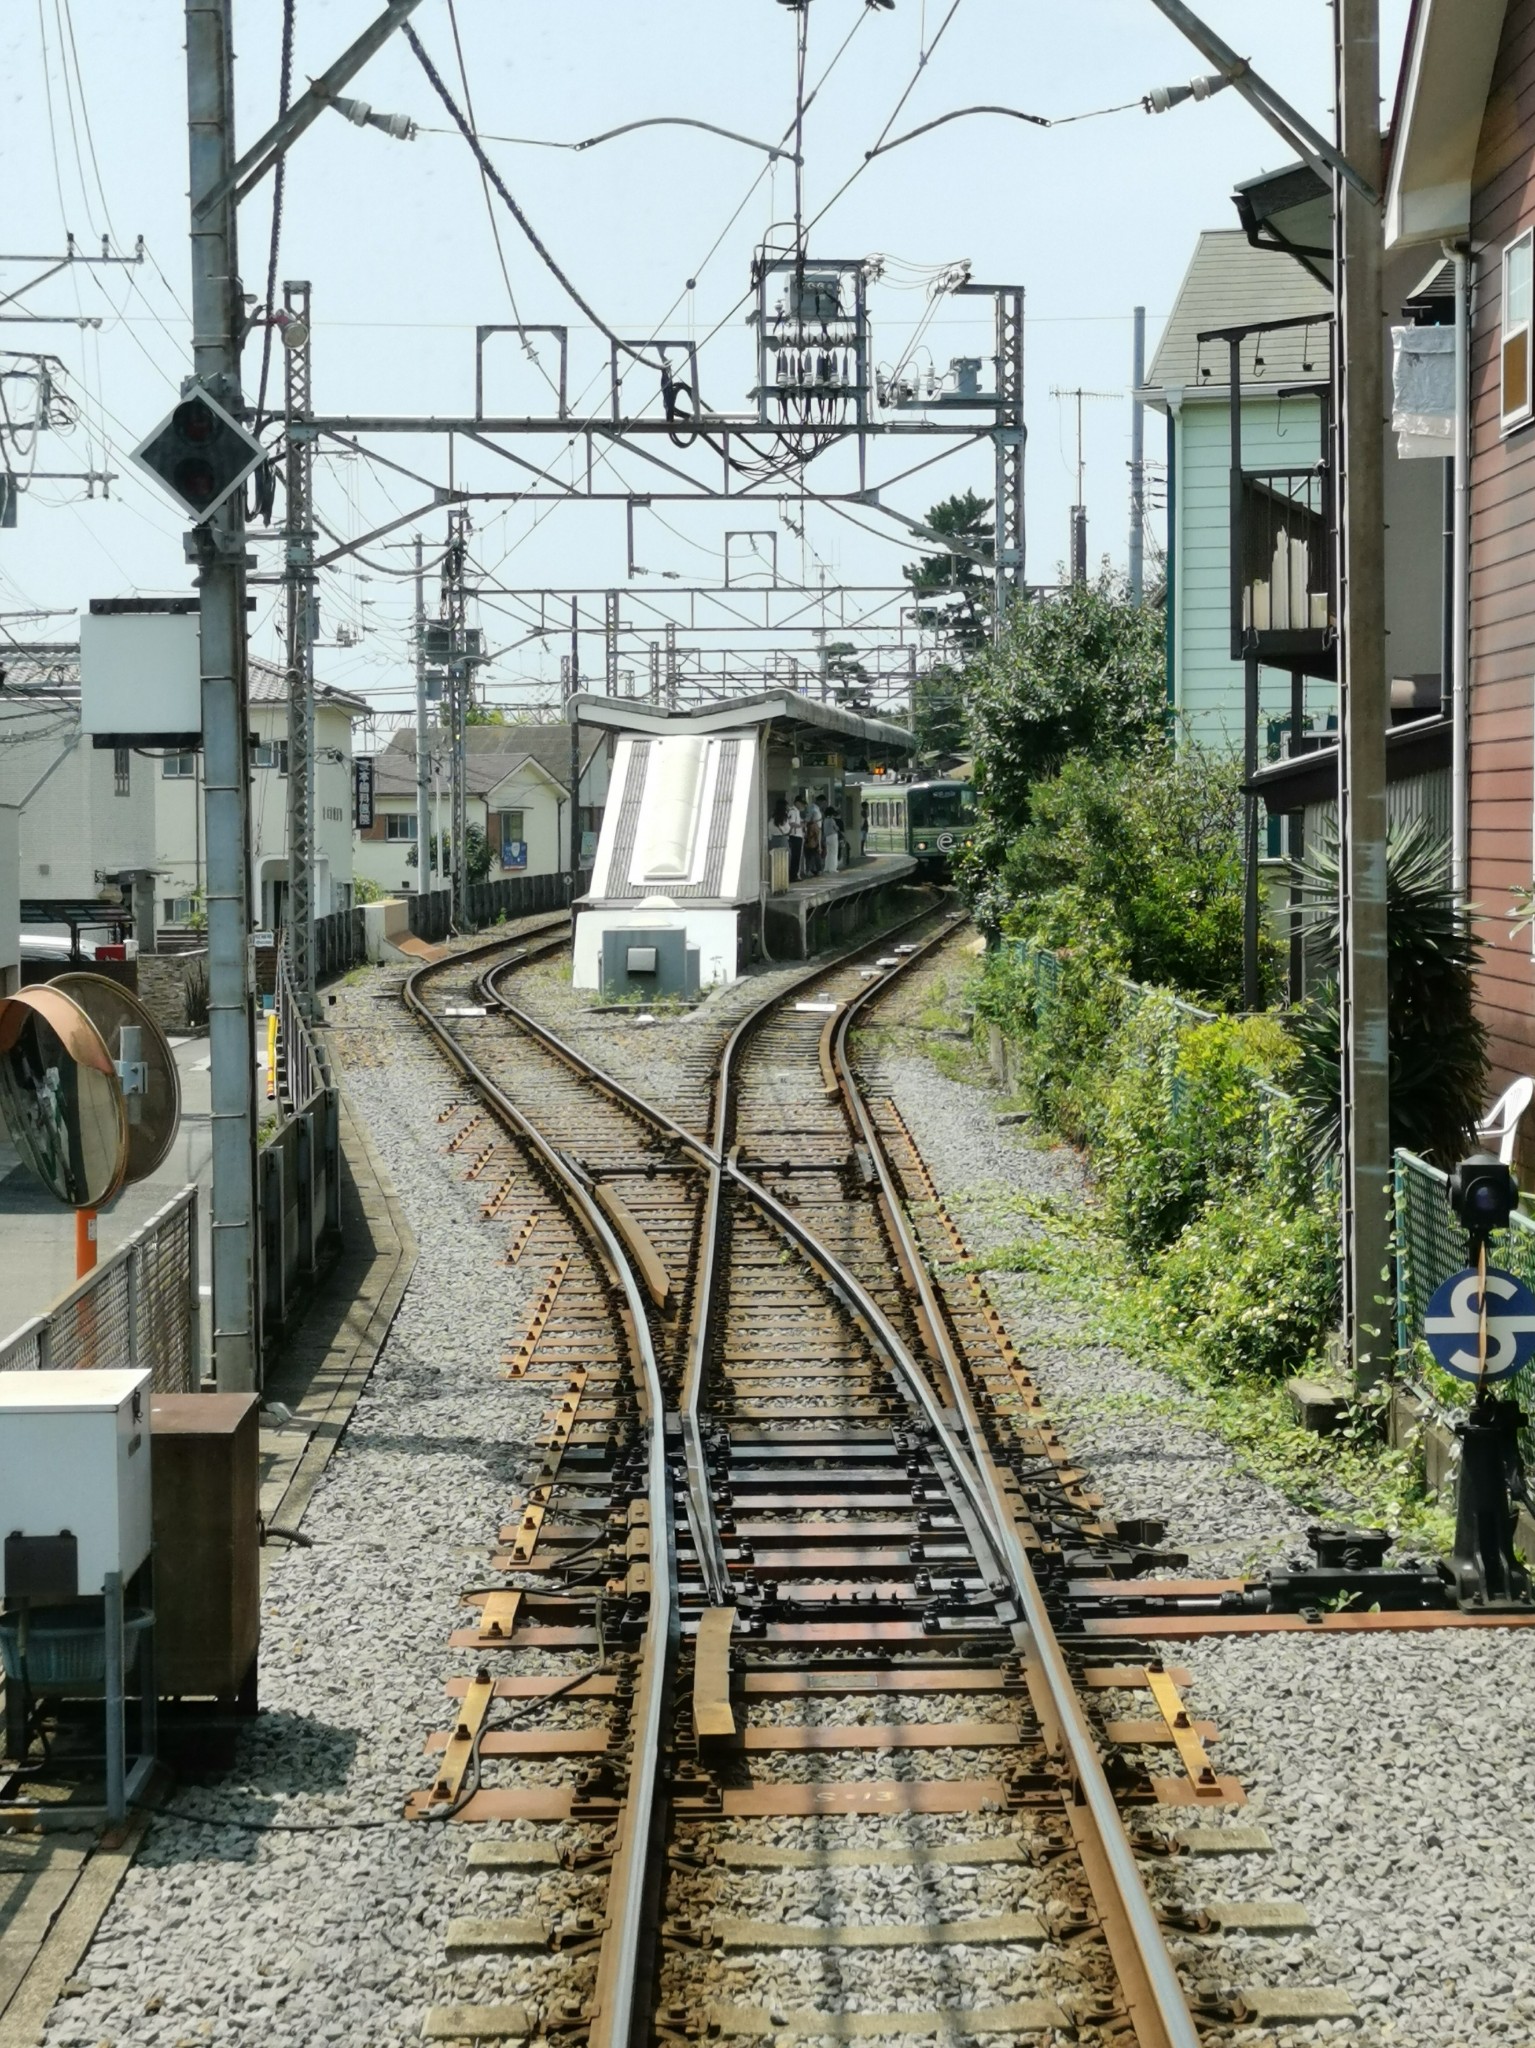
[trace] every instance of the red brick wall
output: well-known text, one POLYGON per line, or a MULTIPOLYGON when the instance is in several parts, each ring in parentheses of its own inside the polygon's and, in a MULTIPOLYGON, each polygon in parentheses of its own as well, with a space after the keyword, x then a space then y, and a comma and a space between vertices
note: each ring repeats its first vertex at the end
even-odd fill
POLYGON ((1507 243, 1535 221, 1535 0, 1509 0, 1473 181, 1472 234, 1477 270, 1473 312, 1469 750, 1469 884, 1486 950, 1479 995, 1499 1089, 1516 1073, 1535 1072, 1535 970, 1529 934, 1511 939, 1507 919, 1512 885, 1529 885, 1535 865, 1531 826, 1535 814, 1535 463, 1535 423, 1504 436, 1500 426, 1501 254, 1507 243))

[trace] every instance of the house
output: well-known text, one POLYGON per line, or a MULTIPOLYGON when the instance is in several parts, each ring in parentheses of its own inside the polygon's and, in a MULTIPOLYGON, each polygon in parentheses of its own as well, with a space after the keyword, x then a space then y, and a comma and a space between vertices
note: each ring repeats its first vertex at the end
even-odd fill
MULTIPOLYGON (((569 866, 570 729, 566 724, 520 723, 470 725, 466 732, 466 813, 468 825, 486 833, 491 853, 490 877, 560 872, 569 866)), ((421 886, 415 855, 418 824, 416 732, 402 728, 374 760, 375 812, 373 826, 357 833, 353 855, 356 872, 389 892, 410 892, 421 886)), ((585 860, 592 858, 606 798, 610 752, 607 735, 580 728, 580 819, 585 860)), ((435 727, 427 735, 434 839, 451 837, 450 737, 435 727)))
MULTIPOLYGON (((1188 738, 1235 751, 1244 740, 1244 643, 1258 654, 1257 759, 1286 754, 1298 710, 1295 750, 1335 725, 1337 612, 1330 461, 1332 311, 1329 189, 1310 168, 1297 164, 1243 183, 1233 194, 1242 230, 1203 233, 1140 395, 1168 417, 1168 697, 1188 738), (1240 461, 1232 448, 1232 357, 1241 365, 1235 386, 1240 461), (1242 536, 1238 575, 1232 576, 1232 534, 1242 536)), ((1384 456, 1387 633, 1394 719, 1431 717, 1441 708, 1447 604, 1443 464, 1392 435, 1384 456)), ((1411 326, 1441 322, 1446 306, 1433 269, 1420 254, 1389 260, 1383 284, 1389 320, 1411 326)), ((1383 334, 1389 379, 1394 338, 1383 334)))
POLYGON ((1454 804, 1462 808, 1465 885, 1484 945, 1478 1003, 1488 1031, 1496 1087, 1535 1069, 1535 973, 1530 934, 1511 929, 1512 891, 1531 883, 1535 802, 1535 633, 1535 384, 1532 379, 1535 283, 1535 129, 1527 111, 1535 94, 1535 0, 1414 0, 1396 94, 1385 208, 1387 255, 1451 274, 1450 315, 1459 313, 1466 339, 1462 374, 1450 400, 1469 451, 1457 560, 1465 596, 1464 618, 1452 618, 1451 651, 1464 665, 1465 686, 1458 699, 1454 804))
POLYGON ((24 924, 34 929, 71 930, 103 940, 118 936, 134 880, 155 868, 155 762, 130 746, 95 748, 81 726, 79 648, 74 642, 7 648, 0 660, 0 702, 5 722, 0 757, 0 801, 17 812, 17 890, 24 924))
MULTIPOLYGON (((1207 747, 1240 752, 1244 740, 1245 664, 1234 653, 1231 597, 1232 347, 1224 340, 1200 339, 1217 332, 1246 332, 1237 345, 1242 469, 1266 480, 1267 495, 1302 499, 1301 516, 1310 515, 1325 441, 1332 299, 1330 285, 1300 262, 1280 262, 1237 229, 1202 232, 1138 397, 1167 419, 1167 694, 1184 736, 1207 747)), ((1318 622, 1315 574, 1293 594, 1290 574, 1269 575, 1261 624, 1289 618, 1292 593, 1297 627, 1310 632, 1318 622)), ((1259 672, 1259 730, 1290 717, 1290 672, 1264 665, 1259 672)), ((1308 692, 1307 711, 1322 719, 1334 709, 1332 685, 1319 685, 1308 692)))
MULTIPOLYGON (((251 757, 250 800, 252 917, 269 930, 283 924, 288 874, 288 724, 286 671, 253 655, 248 670, 249 723, 255 742, 251 757)), ((317 917, 351 905, 353 890, 353 723, 369 709, 361 699, 319 682, 315 683, 313 827, 315 844, 314 910, 317 917)), ((185 928, 199 916, 204 879, 204 800, 201 750, 165 750, 151 769, 154 792, 157 886, 161 924, 185 928)))

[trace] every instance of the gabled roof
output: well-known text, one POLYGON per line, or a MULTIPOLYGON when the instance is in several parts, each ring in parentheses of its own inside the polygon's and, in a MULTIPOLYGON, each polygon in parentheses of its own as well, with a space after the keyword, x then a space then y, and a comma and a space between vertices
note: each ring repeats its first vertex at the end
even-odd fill
MULTIPOLYGON (((570 769, 570 732, 565 722, 550 724, 527 723, 469 726, 466 731, 466 789, 471 796, 486 796, 529 758, 567 794, 570 769)), ((400 795, 414 792, 416 785, 416 733, 412 727, 398 728, 375 761, 375 788, 378 795, 400 795)), ((582 774, 607 737, 586 727, 580 735, 582 774)), ((445 756, 451 737, 439 727, 428 730, 428 751, 445 756)))
POLYGON ((1149 403, 1165 402, 1166 392, 1202 388, 1221 396, 1228 390, 1228 353, 1225 343, 1197 343, 1201 331, 1316 315, 1316 324, 1249 339, 1241 348, 1243 394, 1327 376, 1328 348, 1324 324, 1332 310, 1332 294, 1300 264, 1278 261, 1271 252, 1252 247, 1241 230, 1203 231, 1147 374, 1145 394, 1149 403))
POLYGON ((1405 41, 1392 130, 1385 210, 1386 247, 1459 238, 1469 229, 1472 177, 1506 10, 1506 0, 1415 0, 1405 41))
MULTIPOLYGON (((251 656, 248 665, 248 699, 251 704, 287 704, 287 670, 259 657, 251 656)), ((317 680, 315 686, 315 703, 349 712, 354 716, 365 716, 370 707, 360 698, 317 680)))

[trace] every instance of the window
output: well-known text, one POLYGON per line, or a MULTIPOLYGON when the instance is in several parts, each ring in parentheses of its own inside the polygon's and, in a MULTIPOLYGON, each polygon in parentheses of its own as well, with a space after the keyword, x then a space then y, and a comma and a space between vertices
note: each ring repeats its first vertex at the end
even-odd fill
POLYGON ((125 747, 118 747, 113 749, 114 761, 114 792, 117 797, 128 797, 130 793, 130 750, 125 747))
POLYGON ((170 924, 178 924, 187 922, 193 914, 195 906, 194 898, 187 896, 168 896, 162 899, 163 911, 163 922, 170 924))
POLYGON ((496 816, 497 835, 495 841, 498 850, 500 865, 505 869, 521 869, 528 865, 524 809, 502 810, 496 816))
POLYGON ((194 750, 166 755, 162 763, 162 778, 167 779, 193 779, 196 775, 197 754, 194 750))
POLYGON ((1535 283, 1535 244, 1529 231, 1507 247, 1503 255, 1503 293, 1500 356, 1501 368, 1501 416, 1505 430, 1529 420, 1532 414, 1531 357, 1532 287, 1535 283))
POLYGON ((258 742, 254 750, 253 766, 263 769, 276 768, 280 774, 286 775, 288 771, 288 742, 285 738, 258 742))
POLYGON ((385 815, 385 838, 391 841, 416 841, 418 821, 414 812, 406 813, 396 812, 385 815))

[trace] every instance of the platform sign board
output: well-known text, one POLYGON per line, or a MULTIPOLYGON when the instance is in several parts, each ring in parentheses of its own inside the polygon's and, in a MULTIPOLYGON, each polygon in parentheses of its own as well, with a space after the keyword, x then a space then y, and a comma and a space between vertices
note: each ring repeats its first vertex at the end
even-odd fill
POLYGON ((1477 1271, 1471 1267, 1451 1276, 1438 1288, 1428 1303, 1424 1321, 1424 1337, 1435 1360, 1450 1375, 1474 1383, 1483 1378, 1488 1382, 1506 1379, 1535 1358, 1535 1295, 1513 1275, 1490 1266, 1486 1270, 1487 1310, 1486 1374, 1479 1370, 1479 1325, 1481 1301, 1477 1271))

